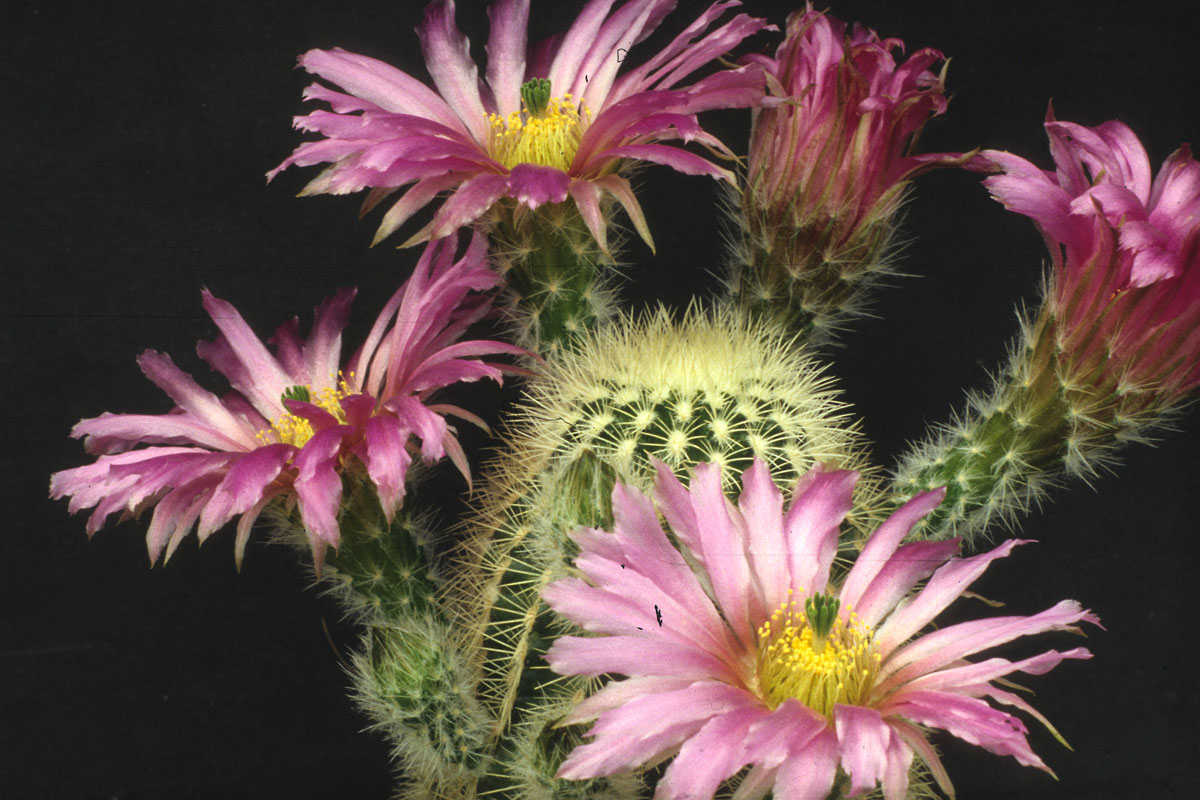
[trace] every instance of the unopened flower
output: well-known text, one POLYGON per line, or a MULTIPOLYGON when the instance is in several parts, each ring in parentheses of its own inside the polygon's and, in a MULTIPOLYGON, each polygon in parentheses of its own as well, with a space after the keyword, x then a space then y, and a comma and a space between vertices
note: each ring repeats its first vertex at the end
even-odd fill
MULTIPOLYGON (((983 181, 994 197, 1009 209, 1033 219, 1046 241, 1054 265, 1046 310, 1054 321, 1063 370, 1072 383, 1101 398, 1140 390, 1144 403, 1159 409, 1174 405, 1200 384, 1200 167, 1185 144, 1167 159, 1154 177, 1144 148, 1128 126, 1114 120, 1092 128, 1054 119, 1052 108, 1045 123, 1055 170, 1043 170, 1012 153, 985 150, 971 166, 1001 172, 983 181)), ((1144 409, 1125 409, 1126 417, 1144 409)))
POLYGON ((734 796, 825 800, 842 772, 851 797, 881 785, 886 800, 904 799, 914 754, 924 761, 943 789, 951 791, 948 777, 921 727, 937 728, 1021 763, 1050 771, 1029 746, 1023 721, 987 701, 1024 711, 1048 726, 1044 718, 999 680, 1015 672, 1043 674, 1065 659, 1089 658, 1086 648, 1052 651, 1015 661, 996 656, 974 663, 965 658, 1023 636, 1099 621, 1069 599, 1033 616, 1004 616, 957 623, 917 636, 991 564, 1021 542, 1012 540, 987 553, 960 560, 958 540, 901 543, 912 526, 942 500, 941 490, 918 495, 876 529, 843 581, 829 583, 840 524, 850 508, 856 472, 815 469, 802 478, 788 510, 766 467, 757 460, 744 475, 737 507, 725 500, 717 467, 698 465, 689 490, 661 464, 654 496, 674 535, 667 539, 650 498, 620 484, 613 493, 614 532, 583 528, 572 535, 582 551, 575 562, 585 578, 563 578, 542 591, 547 604, 593 636, 563 636, 546 654, 553 671, 575 675, 624 674, 581 703, 564 722, 599 719, 588 734, 594 740, 575 749, 561 766, 560 777, 579 778, 619 773, 675 755, 658 785, 658 798, 711 798, 721 783, 752 764, 734 796))
POLYGON ((410 243, 446 235, 481 216, 505 196, 528 208, 573 199, 594 237, 604 247, 606 230, 600 202, 607 193, 623 206, 641 235, 650 240, 643 215, 627 180, 618 173, 625 162, 660 162, 684 173, 731 180, 729 171, 685 150, 661 143, 669 139, 696 142, 727 156, 728 149, 699 126, 695 114, 713 108, 747 107, 762 97, 762 77, 748 69, 722 71, 681 88, 682 81, 767 24, 741 14, 715 30, 705 32, 734 2, 715 3, 652 59, 620 76, 616 74, 630 47, 650 35, 675 4, 669 0, 631 0, 610 14, 611 0, 588 2, 566 34, 529 49, 527 45, 528 0, 497 0, 489 10, 491 25, 485 81, 469 57, 469 43, 456 26, 454 0, 433 0, 417 30, 435 91, 385 62, 339 49, 310 51, 299 58, 301 67, 345 89, 343 93, 315 83, 306 90, 305 99, 328 102, 333 111, 316 111, 295 120, 296 127, 326 137, 303 144, 267 177, 289 166, 331 163, 303 192, 343 194, 368 189, 367 209, 402 187, 410 187, 383 217, 375 241, 385 238, 440 193, 452 191, 427 228, 410 239, 410 243))
POLYGON ((745 56, 742 62, 759 66, 766 76, 768 93, 754 114, 742 207, 747 249, 739 258, 748 272, 734 288, 752 300, 786 302, 789 292, 803 294, 792 302, 806 306, 821 325, 836 325, 837 315, 853 309, 852 285, 863 283, 861 276, 886 269, 888 246, 909 179, 924 169, 962 161, 961 153, 912 154, 918 134, 928 119, 945 111, 944 74, 930 71, 944 57, 937 49, 920 49, 898 65, 893 53, 904 45, 895 38, 880 40, 874 31, 858 26, 852 27, 810 7, 789 17, 786 36, 773 57, 756 54, 745 56), (789 281, 799 281, 799 287, 788 288, 789 281))
POLYGON ((312 332, 302 341, 296 318, 279 327, 272 339, 274 354, 259 340, 233 306, 204 290, 203 305, 221 333, 214 341, 199 343, 197 351, 235 390, 221 398, 203 388, 162 353, 148 350, 137 359, 144 373, 176 402, 169 414, 106 414, 79 422, 72 431, 98 459, 92 464, 55 473, 51 479, 51 497, 70 497, 70 512, 94 507, 86 528, 90 536, 115 512, 134 514, 154 505, 146 540, 152 564, 165 552, 167 559, 195 525, 201 541, 239 514, 235 556, 240 565, 251 527, 264 508, 278 497, 296 501, 319 569, 326 547, 339 545, 338 515, 344 470, 364 468, 389 521, 403 502, 405 477, 414 454, 430 462, 448 456, 470 480, 466 459, 444 414, 481 422, 463 408, 428 403, 430 394, 451 383, 489 378, 500 382, 503 367, 478 357, 523 351, 498 341, 457 341, 467 327, 489 310, 489 297, 467 298, 468 292, 491 288, 499 279, 487 266, 485 240, 478 234, 463 257, 456 262, 453 238, 430 243, 409 280, 388 301, 359 351, 342 367, 341 338, 355 290, 342 290, 317 307, 312 332))

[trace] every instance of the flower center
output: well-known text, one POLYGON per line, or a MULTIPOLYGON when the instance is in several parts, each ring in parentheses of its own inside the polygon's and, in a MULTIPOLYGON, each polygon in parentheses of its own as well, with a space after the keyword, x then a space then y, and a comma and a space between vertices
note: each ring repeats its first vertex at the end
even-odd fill
MULTIPOLYGON (((296 400, 313 404, 333 415, 341 423, 346 423, 345 415, 340 402, 343 398, 356 393, 340 372, 337 388, 327 388, 315 393, 309 385, 296 385, 285 390, 281 396, 281 400, 296 400)), ((315 433, 311 424, 307 419, 291 413, 286 413, 272 421, 270 428, 259 431, 256 438, 265 443, 285 443, 301 449, 315 433)), ((353 380, 353 372, 349 377, 353 380)))
POLYGON ((550 82, 544 78, 531 80, 522 86, 521 91, 524 108, 521 112, 514 112, 504 118, 496 114, 489 114, 487 118, 491 127, 489 148, 491 156, 509 170, 521 163, 537 164, 567 171, 578 149, 584 128, 590 121, 590 113, 586 107, 577 108, 570 93, 558 98, 551 96, 550 82))
POLYGON ((794 698, 821 715, 832 719, 834 704, 865 705, 874 683, 881 657, 873 648, 873 633, 852 611, 845 622, 838 615, 838 600, 827 595, 817 595, 806 601, 801 613, 792 600, 786 600, 758 630, 758 677, 764 699, 773 709, 789 698, 794 698))

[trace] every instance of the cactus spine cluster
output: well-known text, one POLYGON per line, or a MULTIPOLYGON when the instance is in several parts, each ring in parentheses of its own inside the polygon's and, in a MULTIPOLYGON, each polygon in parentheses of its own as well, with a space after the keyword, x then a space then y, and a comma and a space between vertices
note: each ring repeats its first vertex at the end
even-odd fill
POLYGON ((553 773, 578 740, 578 731, 555 729, 554 724, 592 689, 585 680, 552 675, 542 657, 554 638, 573 629, 539 600, 544 585, 569 573, 576 551, 568 533, 581 526, 611 526, 610 492, 617 481, 649 490, 656 458, 679 470, 703 460, 722 464, 731 489, 738 474, 757 456, 767 461, 777 479, 790 484, 816 462, 854 469, 863 466, 857 436, 826 375, 796 349, 791 338, 770 324, 750 321, 735 311, 706 312, 694 307, 678 322, 662 309, 639 322, 627 316, 578 340, 576 348, 548 361, 544 371, 527 385, 527 398, 518 411, 509 449, 489 471, 486 493, 472 519, 447 591, 447 606, 460 609, 461 652, 472 653, 483 674, 478 696, 495 722, 495 753, 485 785, 499 797, 631 797, 631 787, 618 787, 610 781, 570 782, 553 780, 553 773))

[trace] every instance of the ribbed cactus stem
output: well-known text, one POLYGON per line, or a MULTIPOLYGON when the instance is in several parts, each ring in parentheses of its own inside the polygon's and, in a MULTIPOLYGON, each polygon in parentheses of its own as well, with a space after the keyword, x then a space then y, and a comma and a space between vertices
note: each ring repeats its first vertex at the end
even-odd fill
POLYGON ((506 278, 513 303, 511 310, 518 344, 548 357, 564 349, 573 348, 579 336, 611 316, 614 305, 610 288, 613 277, 613 262, 592 236, 573 202, 569 200, 563 203, 544 205, 532 211, 503 205, 494 212, 491 230, 493 261, 506 278))
POLYGON ((1048 304, 1033 323, 1023 322, 1023 334, 1006 367, 987 395, 969 395, 967 410, 900 459, 891 488, 897 504, 922 491, 946 485, 946 500, 918 526, 915 534, 930 538, 962 536, 969 542, 987 533, 995 523, 1011 523, 1017 514, 1027 512, 1049 488, 1067 475, 1088 479, 1106 462, 1120 442, 1139 438, 1144 427, 1162 419, 1147 419, 1143 413, 1147 403, 1142 392, 1125 389, 1105 380, 1103 349, 1081 361, 1064 357, 1060 326, 1048 304))
MULTIPOLYGON (((408 796, 426 798, 458 798, 472 793, 477 771, 487 757, 488 718, 473 695, 478 676, 459 654, 457 640, 436 597, 438 590, 431 537, 423 521, 404 507, 389 523, 370 482, 352 474, 343 479, 343 498, 338 519, 341 541, 328 555, 319 580, 366 628, 361 649, 351 657, 356 702, 390 742, 406 777, 408 796)), ((295 509, 275 509, 280 538, 306 548, 308 541, 295 509)))
POLYGON ((870 221, 854 221, 854 211, 848 210, 846 224, 839 224, 838 214, 823 213, 821 217, 767 219, 741 209, 734 211, 735 229, 726 284, 728 301, 749 313, 772 322, 801 337, 811 346, 825 346, 857 316, 861 316, 871 288, 893 272, 898 210, 904 197, 904 186, 894 187, 893 196, 882 198, 870 221))

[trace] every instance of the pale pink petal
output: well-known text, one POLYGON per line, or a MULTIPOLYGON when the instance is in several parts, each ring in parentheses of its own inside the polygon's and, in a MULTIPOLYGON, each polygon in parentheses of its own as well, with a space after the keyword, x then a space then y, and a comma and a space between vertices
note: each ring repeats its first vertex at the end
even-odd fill
POLYGON ((1030 749, 1026 736, 1027 728, 1019 718, 991 707, 983 700, 942 692, 925 691, 908 694, 895 706, 895 713, 919 724, 940 728, 965 741, 999 755, 1011 755, 1021 764, 1049 771, 1044 762, 1030 749))
POLYGON ((645 216, 628 180, 618 174, 611 174, 591 181, 597 186, 612 195, 622 206, 638 234, 651 250, 655 252, 655 246, 645 216))
POLYGON ((760 705, 747 705, 711 718, 703 727, 682 744, 678 753, 656 786, 656 796, 668 800, 688 800, 713 796, 721 783, 739 771, 746 762, 745 749, 741 744, 750 729, 758 722, 771 715, 771 711, 760 705))
POLYGON ((315 309, 313 327, 303 349, 308 378, 306 382, 316 391, 327 388, 336 388, 341 356, 341 334, 349 320, 350 307, 356 294, 355 288, 341 290, 325 300, 315 309))
POLYGON ((414 214, 426 205, 441 192, 464 182, 464 176, 458 173, 452 173, 427 178, 419 182, 408 190, 385 214, 371 244, 377 244, 389 236, 414 214))
MULTIPOLYGON (((989 552, 964 559, 954 559, 938 569, 925 586, 911 602, 888 617, 877 632, 877 645, 885 657, 927 624, 960 596, 985 571, 992 561, 1007 556, 1015 546, 1026 542, 1020 540, 1009 540, 989 552)), ((920 641, 925 641, 930 637, 925 637, 920 641)))
POLYGON ((738 502, 740 512, 745 521, 747 536, 746 548, 758 589, 755 595, 755 604, 751 609, 752 618, 766 620, 775 609, 769 606, 786 598, 790 583, 787 561, 787 545, 783 532, 783 496, 771 479, 767 464, 756 456, 750 468, 743 473, 743 490, 738 502))
POLYGON ((775 782, 775 796, 791 800, 825 800, 832 790, 839 761, 839 747, 837 737, 833 730, 826 730, 812 738, 800 748, 796 748, 791 756, 779 767, 775 782))
POLYGON ((134 414, 113 414, 106 412, 99 417, 80 421, 72 428, 71 436, 75 438, 85 437, 85 447, 89 453, 99 454, 120 452, 140 443, 193 444, 216 450, 242 452, 247 449, 240 437, 232 438, 208 422, 185 414, 144 415, 134 414))
POLYGON ((922 731, 912 724, 900 719, 893 718, 887 721, 895 734, 919 756, 928 768, 940 788, 951 800, 955 799, 955 792, 947 772, 941 760, 933 746, 927 741, 922 731))
POLYGON ((721 660, 693 644, 655 637, 657 626, 653 625, 634 635, 611 635, 599 637, 564 636, 555 640, 545 656, 552 670, 561 674, 582 675, 592 677, 613 673, 633 677, 656 675, 671 676, 693 680, 710 679, 732 682, 739 678, 721 660))
POLYGON ((636 697, 666 693, 685 689, 693 684, 695 680, 668 676, 646 676, 610 681, 598 691, 583 700, 563 718, 562 725, 569 725, 593 720, 605 712, 622 706, 627 702, 636 697))
MULTIPOLYGON (((873 628, 890 613, 917 583, 930 575, 951 557, 958 554, 960 549, 960 538, 940 541, 919 541, 904 545, 895 552, 878 573, 853 608, 863 624, 873 628)), ((862 562, 860 556, 856 563, 862 562)))
POLYGON ((487 82, 492 90, 497 106, 496 111, 502 118, 521 109, 520 88, 525 79, 525 64, 527 45, 527 28, 529 12, 529 0, 497 0, 489 6, 490 35, 486 46, 487 60, 487 82))
POLYGON ((144 374, 176 403, 178 407, 200 419, 219 432, 235 446, 250 449, 257 444, 253 431, 247 430, 246 426, 226 408, 216 396, 199 386, 191 376, 179 369, 168 355, 147 349, 138 357, 137 361, 144 374))
MULTIPOLYGON (((843 618, 850 608, 857 609, 861 598, 871 586, 873 581, 890 561, 900 544, 915 524, 940 504, 945 495, 944 487, 915 496, 890 515, 886 521, 870 536, 845 579, 840 594, 843 618)), ((911 584, 903 590, 911 588, 911 584)))
POLYGON ((236 387, 267 419, 279 416, 284 410, 280 398, 284 391, 294 384, 292 380, 249 327, 234 307, 227 302, 215 297, 206 288, 202 294, 204 308, 223 335, 224 340, 251 378, 245 385, 236 387))
POLYGON ((852 506, 852 493, 859 474, 852 471, 831 471, 817 466, 804 475, 797 484, 794 497, 783 522, 788 551, 788 566, 791 578, 791 588, 799 594, 807 597, 824 591, 837 546, 838 528, 852 506))
POLYGON ((851 778, 850 796, 872 789, 883 780, 888 764, 889 743, 893 735, 891 730, 884 722, 879 712, 873 708, 836 704, 834 708, 834 717, 842 768, 851 778))
POLYGON ((905 684, 901 692, 921 690, 945 690, 965 694, 980 694, 989 689, 988 682, 1004 677, 1016 671, 1034 675, 1040 675, 1050 671, 1065 659, 1090 659, 1093 655, 1085 648, 1080 647, 1064 652, 1052 650, 1016 662, 997 657, 980 662, 942 669, 918 676, 905 684))
POLYGON ((485 109, 479 94, 479 80, 476 66, 470 56, 468 39, 459 31, 455 22, 455 4, 453 0, 433 0, 426 8, 423 21, 416 29, 425 58, 425 64, 440 93, 478 143, 486 142, 488 132, 485 109))
POLYGON ((598 34, 601 26, 613 4, 613 0, 590 0, 582 9, 554 51, 553 62, 545 75, 531 75, 531 77, 545 77, 550 80, 553 92, 567 92, 580 72, 580 63, 598 34))
POLYGON ((453 233, 477 219, 501 197, 506 193, 509 177, 501 174, 480 174, 469 178, 461 184, 445 202, 435 215, 429 235, 431 239, 441 239, 453 233))
POLYGON ((410 114, 435 120, 445 126, 467 133, 461 121, 441 97, 417 80, 384 62, 365 56, 335 48, 331 50, 311 50, 300 57, 299 64, 310 72, 335 83, 357 97, 368 101, 388 112, 410 114))

